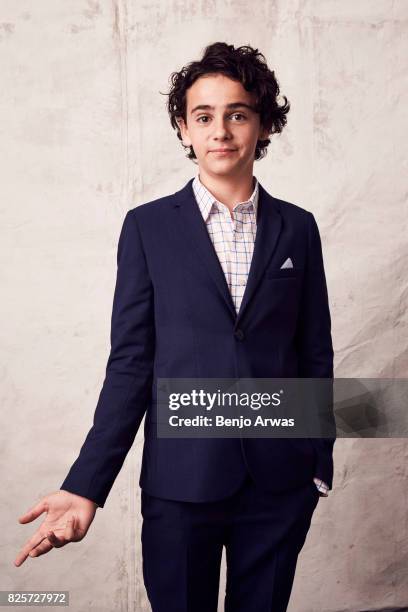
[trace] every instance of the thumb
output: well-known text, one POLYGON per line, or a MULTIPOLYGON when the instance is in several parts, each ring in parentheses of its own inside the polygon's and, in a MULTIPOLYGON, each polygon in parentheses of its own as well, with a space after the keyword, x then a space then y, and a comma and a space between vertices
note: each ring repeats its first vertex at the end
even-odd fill
POLYGON ((43 512, 48 511, 48 507, 44 499, 40 501, 40 502, 28 510, 26 513, 19 517, 19 522, 24 524, 32 521, 42 514, 43 512))

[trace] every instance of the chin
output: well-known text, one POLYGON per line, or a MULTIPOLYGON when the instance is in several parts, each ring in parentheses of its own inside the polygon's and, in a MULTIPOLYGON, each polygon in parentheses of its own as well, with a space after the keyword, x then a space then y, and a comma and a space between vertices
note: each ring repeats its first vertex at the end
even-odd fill
POLYGON ((210 168, 209 170, 211 174, 222 176, 229 175, 233 175, 236 171, 237 170, 235 166, 227 166, 221 167, 217 166, 219 167, 210 168))

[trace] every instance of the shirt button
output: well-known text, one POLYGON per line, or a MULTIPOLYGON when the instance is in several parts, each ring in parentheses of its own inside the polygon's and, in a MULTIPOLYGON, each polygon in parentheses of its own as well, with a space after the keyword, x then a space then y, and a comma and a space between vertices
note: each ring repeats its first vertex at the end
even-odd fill
POLYGON ((234 336, 237 340, 242 341, 244 338, 244 333, 241 328, 240 330, 239 328, 234 331, 234 336))

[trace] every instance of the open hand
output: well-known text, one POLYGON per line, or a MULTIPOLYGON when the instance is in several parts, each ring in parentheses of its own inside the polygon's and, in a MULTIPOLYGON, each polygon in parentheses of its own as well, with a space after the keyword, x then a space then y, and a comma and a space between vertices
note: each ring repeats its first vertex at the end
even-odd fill
POLYGON ((27 541, 14 561, 15 566, 19 567, 29 557, 36 557, 48 552, 53 548, 59 548, 70 542, 77 542, 84 538, 92 522, 98 507, 96 503, 84 497, 59 489, 57 492, 47 495, 18 519, 21 524, 29 523, 46 511, 46 515, 42 523, 32 537, 27 541))

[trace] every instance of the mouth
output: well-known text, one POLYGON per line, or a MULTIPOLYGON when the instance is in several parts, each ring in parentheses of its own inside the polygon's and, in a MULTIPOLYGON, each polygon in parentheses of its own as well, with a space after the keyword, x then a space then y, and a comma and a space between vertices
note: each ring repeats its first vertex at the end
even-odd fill
POLYGON ((217 154, 223 155, 230 154, 236 151, 236 149, 226 148, 217 148, 219 149, 215 149, 208 151, 217 154))

